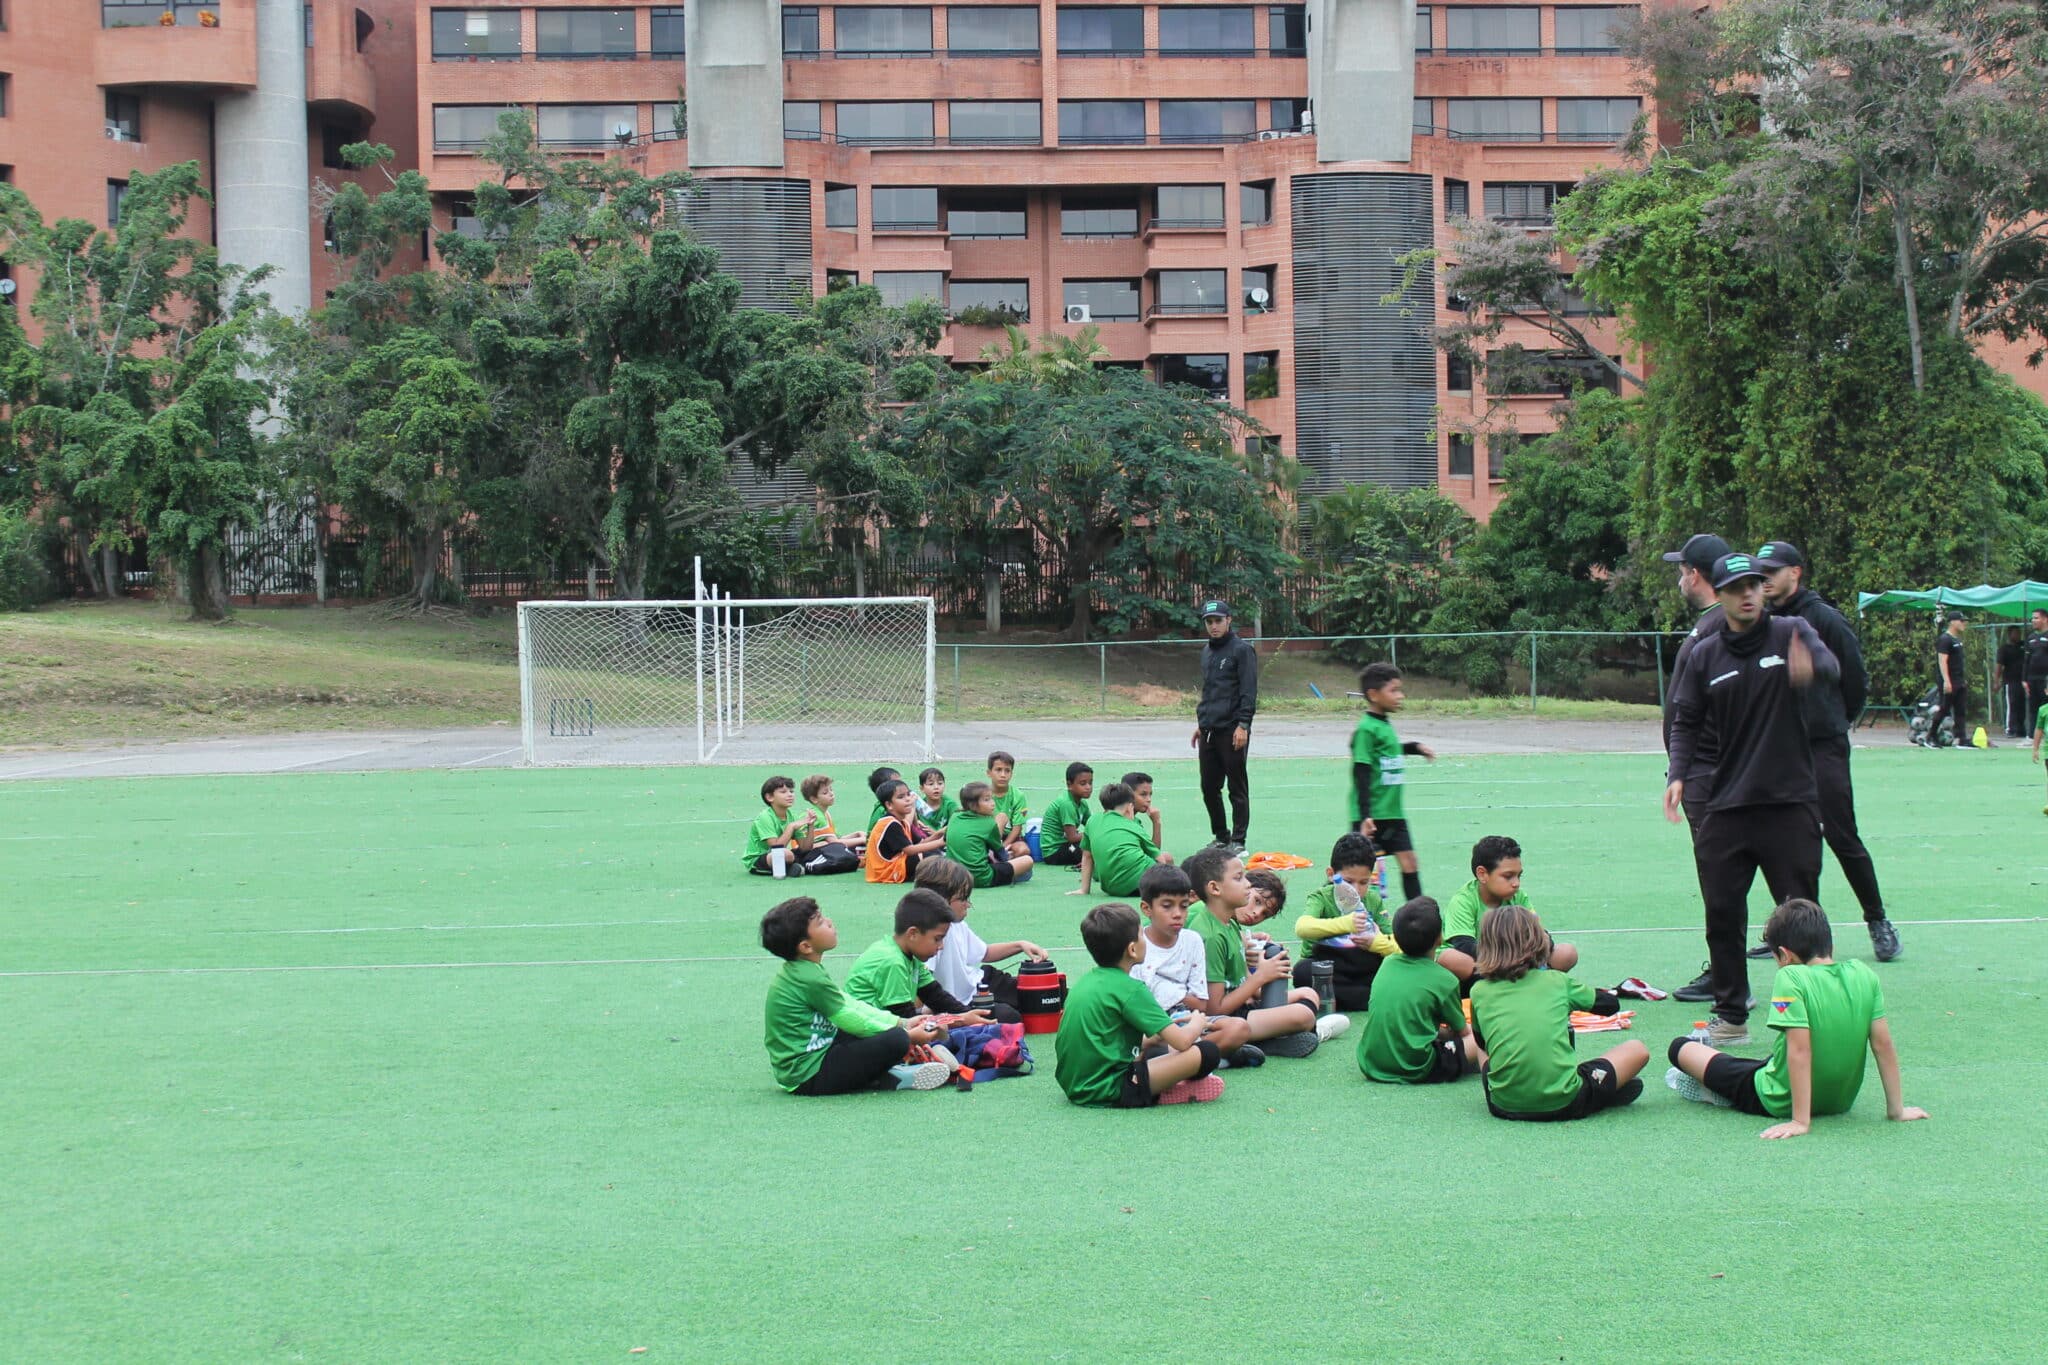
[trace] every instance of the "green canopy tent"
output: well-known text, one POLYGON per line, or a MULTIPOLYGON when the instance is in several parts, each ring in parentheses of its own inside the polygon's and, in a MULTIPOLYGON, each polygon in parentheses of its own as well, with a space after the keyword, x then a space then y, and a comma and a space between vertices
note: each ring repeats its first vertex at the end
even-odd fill
MULTIPOLYGON (((1870 611, 1923 611, 1934 614, 1953 609, 1986 615, 2003 621, 2018 622, 2026 619, 2035 608, 2048 607, 2048 583, 2027 580, 2004 587, 1985 585, 1963 589, 1940 587, 1924 591, 1902 590, 1859 594, 1859 615, 1870 611)), ((1995 676, 1995 648, 1988 647, 1983 650, 1986 671, 1985 722, 1988 730, 1994 722, 1993 703, 1998 693, 1995 676)), ((1995 632, 1997 626, 1982 626, 1985 631, 1995 632)))

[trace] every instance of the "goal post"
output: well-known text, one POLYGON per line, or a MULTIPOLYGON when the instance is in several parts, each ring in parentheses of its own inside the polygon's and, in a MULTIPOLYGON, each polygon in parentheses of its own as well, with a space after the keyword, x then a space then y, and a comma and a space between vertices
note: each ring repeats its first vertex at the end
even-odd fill
POLYGON ((670 601, 531 601, 518 604, 518 631, 522 745, 529 765, 572 765, 928 761, 935 757, 936 613, 932 597, 743 599, 709 595, 670 601))

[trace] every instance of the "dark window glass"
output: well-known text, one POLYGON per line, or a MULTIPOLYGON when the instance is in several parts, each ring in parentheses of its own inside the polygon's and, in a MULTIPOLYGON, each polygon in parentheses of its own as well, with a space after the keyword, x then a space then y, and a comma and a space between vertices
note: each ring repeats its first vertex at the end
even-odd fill
POLYGON ((1244 226, 1259 226, 1272 222, 1273 200, 1273 181, 1244 183, 1240 187, 1240 211, 1241 221, 1244 226))
POLYGON ((1414 45, 1414 49, 1417 54, 1430 54, 1433 50, 1433 8, 1428 5, 1418 5, 1416 11, 1414 45))
POLYGON ((1192 385, 1216 397, 1227 397, 1229 390, 1228 380, 1229 358, 1224 354, 1162 355, 1158 361, 1158 378, 1160 382, 1192 385))
POLYGON ((128 181, 110 179, 106 181, 107 193, 107 223, 109 227, 119 227, 121 206, 128 188, 128 181))
POLYGON ((817 141, 821 139, 820 103, 816 101, 784 101, 784 139, 817 141))
POLYGON ((677 58, 686 55, 685 17, 683 7, 657 7, 650 11, 650 52, 657 57, 677 58))
POLYGON ((1444 210, 1446 218, 1459 217, 1470 217, 1470 198, 1468 181, 1445 179, 1444 184, 1444 210))
POLYGON ((609 60, 628 60, 634 55, 634 18, 631 9, 543 9, 536 10, 536 52, 542 60, 594 59, 609 60))
POLYGON ((1548 224, 1552 222, 1557 188, 1553 183, 1488 183, 1484 188, 1484 208, 1486 217, 1509 222, 1528 224, 1548 224))
POLYGON ((1014 6, 956 7, 947 9, 948 53, 960 55, 1037 53, 1040 45, 1040 19, 1037 7, 1014 6))
POLYGON ((437 9, 431 12, 432 54, 435 60, 497 61, 516 60, 521 54, 520 13, 517 9, 494 10, 465 10, 437 9))
POLYGON ((1083 56, 1142 55, 1144 50, 1143 7, 1132 5, 1115 7, 1086 7, 1060 6, 1057 13, 1057 31, 1058 49, 1061 54, 1083 56))
POLYGON ((1531 52, 1540 50, 1539 25, 1540 8, 1533 6, 1495 7, 1462 6, 1446 9, 1447 33, 1446 50, 1450 52, 1531 52))
POLYGON ((1158 276, 1156 311, 1162 314, 1204 314, 1228 312, 1227 272, 1222 270, 1162 270, 1158 276))
POLYGON ((1276 268, 1269 266, 1247 268, 1243 270, 1241 283, 1244 306, 1248 313, 1259 313, 1270 311, 1276 303, 1275 284, 1276 268))
POLYGON ((1096 322, 1137 321, 1140 315, 1140 286, 1138 280, 1067 280, 1063 286, 1063 307, 1085 306, 1090 310, 1091 320, 1096 322))
POLYGON ((990 239, 1025 239, 1028 234, 1026 206, 1021 198, 1009 199, 979 200, 971 196, 960 196, 949 200, 947 211, 947 231, 951 236, 990 239))
POLYGON ((948 286, 947 309, 955 318, 968 313, 970 322, 979 325, 989 325, 997 319, 1020 323, 1028 321, 1030 314, 1027 281, 953 281, 948 286))
POLYGON ((434 144, 437 149, 465 149, 477 147, 496 132, 498 117, 507 112, 525 112, 517 105, 486 105, 482 106, 439 106, 434 109, 434 144))
POLYGON ((1505 478, 1505 464, 1514 453, 1537 441, 1544 439, 1544 433, 1497 433, 1489 435, 1487 442, 1488 480, 1498 482, 1505 478))
POLYGON ((1309 106, 1306 98, 1271 99, 1269 111, 1269 128, 1282 131, 1302 131, 1305 116, 1309 106))
POLYGON ((1163 7, 1159 11, 1159 48, 1162 55, 1251 55, 1255 49, 1254 11, 1249 7, 1163 7))
POLYGON ((1269 47, 1275 55, 1305 56, 1307 27, 1306 6, 1299 4, 1269 6, 1269 47))
POLYGON ((1245 355, 1245 397, 1247 401, 1275 398, 1279 397, 1279 354, 1275 352, 1252 352, 1245 355))
POLYGON ((1037 145, 1042 141, 1041 106, 1037 101, 952 101, 949 108, 950 140, 954 145, 1037 145))
POLYGON ((1449 439, 1449 476, 1471 478, 1474 472, 1474 441, 1469 435, 1452 435, 1449 439))
MULTIPOLYGON (((1470 358, 1453 354, 1446 356, 1446 387, 1450 392, 1469 393, 1473 386, 1473 368, 1470 358)), ((1469 474, 1469 450, 1468 453, 1468 467, 1465 472, 1469 474)))
POLYGON ((1159 105, 1161 142, 1194 143, 1242 140, 1256 133, 1256 100, 1162 101, 1159 105))
POLYGON ((1131 238, 1137 235, 1139 224, 1139 208, 1134 204, 1096 204, 1063 201, 1061 211, 1061 232, 1063 237, 1086 238, 1131 238))
MULTIPOLYGON (((115 141, 136 142, 141 141, 141 103, 138 95, 109 91, 105 94, 105 131, 108 138, 115 141)), ((0 89, 4 89, 6 79, 0 76, 0 89)), ((323 124, 323 135, 327 128, 323 124)))
POLYGON ((835 294, 856 286, 859 281, 858 273, 854 271, 828 268, 826 272, 826 294, 835 294))
POLYGON ((933 136, 933 105, 928 102, 879 102, 859 103, 841 102, 836 107, 837 135, 839 142, 859 144, 929 143, 933 136))
POLYGON ((540 106, 538 113, 537 135, 540 144, 551 145, 596 146, 620 140, 616 134, 621 127, 627 131, 626 142, 637 134, 637 107, 630 104, 540 106))
POLYGON ((1535 98, 1508 98, 1462 99, 1454 98, 1447 101, 1447 124, 1451 137, 1470 140, 1512 141, 1538 141, 1542 135, 1542 100, 1535 98))
POLYGON ((347 164, 342 154, 342 148, 359 139, 349 127, 324 122, 321 126, 321 154, 323 167, 335 169, 347 169, 347 164))
POLYGON ((1433 100, 1426 98, 1414 98, 1413 103, 1413 122, 1415 131, 1426 134, 1435 133, 1433 100))
POLYGON ((1217 185, 1169 186, 1164 184, 1157 189, 1157 221, 1163 225, 1221 227, 1224 220, 1223 186, 1217 185))
POLYGON ((857 188, 850 186, 836 186, 827 184, 824 192, 825 224, 827 228, 852 230, 858 227, 857 188))
POLYGON ((872 192, 872 206, 873 224, 876 229, 936 229, 939 225, 938 192, 935 187, 875 187, 872 192))
POLYGON ((783 53, 789 56, 805 56, 820 52, 820 29, 818 7, 786 7, 782 9, 783 53))
POLYGON ((1104 101, 1061 101, 1060 106, 1059 136, 1061 144, 1139 144, 1145 140, 1144 104, 1141 100, 1104 101))
POLYGON ((929 55, 931 51, 931 9, 920 7, 840 6, 835 9, 835 52, 841 56, 859 57, 875 55, 929 55))
POLYGON ((1612 52, 1618 50, 1618 26, 1634 7, 1614 6, 1589 6, 1577 7, 1559 6, 1555 13, 1556 31, 1555 46, 1560 53, 1583 52, 1612 52))
POLYGON ((1627 136, 1640 110, 1640 100, 1630 98, 1567 98, 1558 100, 1558 133, 1560 141, 1615 142, 1627 136))
POLYGON ((653 107, 653 122, 652 141, 672 141, 684 138, 687 132, 687 104, 681 100, 672 102, 656 103, 653 107))
POLYGON ((937 303, 943 302, 944 278, 942 271, 879 271, 872 275, 871 281, 877 288, 885 305, 898 308, 914 301, 926 300, 937 303))

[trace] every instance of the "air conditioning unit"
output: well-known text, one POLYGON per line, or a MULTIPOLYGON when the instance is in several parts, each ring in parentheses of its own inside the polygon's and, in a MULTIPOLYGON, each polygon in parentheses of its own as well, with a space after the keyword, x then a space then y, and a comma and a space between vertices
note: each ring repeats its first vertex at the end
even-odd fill
POLYGON ((1269 129, 1260 131, 1258 135, 1258 141, 1267 141, 1278 140, 1288 135, 1285 130, 1269 129))
POLYGON ((1064 321, 1069 324, 1089 324, 1092 320, 1092 310, 1090 305, 1084 304, 1074 304, 1065 306, 1064 313, 1064 321))
POLYGON ((133 139, 128 129, 119 124, 107 122, 104 129, 105 137, 109 140, 120 142, 132 141, 133 139))

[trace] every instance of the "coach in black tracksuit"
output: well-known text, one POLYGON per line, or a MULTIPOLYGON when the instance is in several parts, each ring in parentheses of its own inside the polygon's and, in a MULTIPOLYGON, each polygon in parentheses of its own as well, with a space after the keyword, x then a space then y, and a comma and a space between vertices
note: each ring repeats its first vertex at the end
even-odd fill
MULTIPOLYGON (((1898 936, 1886 913, 1871 855, 1858 834, 1851 777, 1849 734, 1864 710, 1868 692, 1868 677, 1857 635, 1842 614, 1805 586, 1806 562, 1797 545, 1779 539, 1763 545, 1756 556, 1757 566, 1766 572, 1765 593, 1773 617, 1798 617, 1807 622, 1836 658, 1839 673, 1834 685, 1817 684, 1806 689, 1800 700, 1812 754, 1823 834, 1859 904, 1879 962, 1892 961, 1903 955, 1898 936)), ((1771 950, 1751 948, 1751 956, 1769 957, 1771 950)))
MULTIPOLYGON (((1832 653, 1804 619, 1765 615, 1762 572, 1752 557, 1735 553, 1717 561, 1712 579, 1724 614, 1724 629, 1698 638, 1675 698, 1670 757, 1674 774, 1686 771, 1704 732, 1718 738, 1718 757, 1694 837, 1695 859, 1704 905, 1716 1019, 1706 1040, 1717 1047, 1745 1043, 1749 998, 1745 950, 1748 893, 1760 869, 1776 895, 1816 898, 1822 849, 1817 785, 1798 692, 1817 681, 1833 686, 1840 670, 1832 653)), ((1683 817, 1684 781, 1675 778, 1666 786, 1666 817, 1675 823, 1683 817)))
MULTIPOLYGON (((1664 562, 1679 565, 1677 585, 1683 600, 1699 614, 1691 631, 1680 644, 1673 661, 1663 702, 1663 742, 1669 756, 1676 696, 1699 638, 1722 629, 1722 611, 1711 582, 1714 565, 1730 548, 1720 536, 1701 534, 1690 537, 1679 551, 1664 554, 1664 562)), ((1696 838, 1717 756, 1717 737, 1709 731, 1699 735, 1685 768, 1667 767, 1667 781, 1681 782, 1684 793, 1682 803, 1689 834, 1696 838)), ((1675 999, 1685 1002, 1708 1002, 1714 1000, 1711 967, 1673 993, 1675 999)))
POLYGON ((1243 846, 1248 835, 1249 803, 1247 760, 1250 728, 1256 712, 1258 660, 1255 648, 1233 632, 1229 603, 1213 599, 1203 604, 1202 615, 1209 642, 1202 655, 1202 687, 1192 745, 1198 749, 1202 793, 1216 842, 1243 846), (1228 781, 1230 810, 1227 824, 1222 790, 1228 781))

